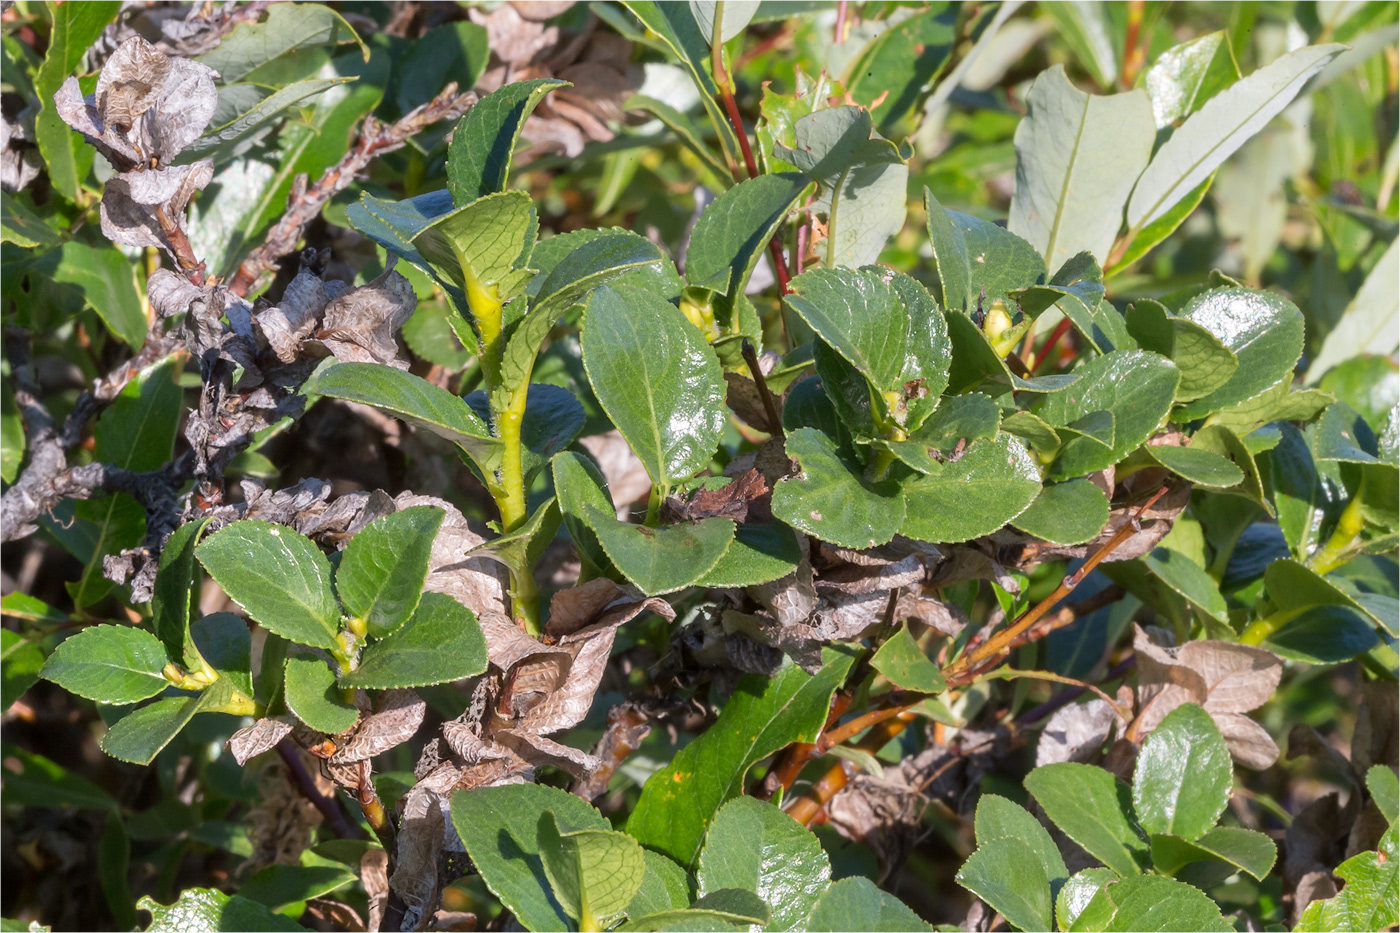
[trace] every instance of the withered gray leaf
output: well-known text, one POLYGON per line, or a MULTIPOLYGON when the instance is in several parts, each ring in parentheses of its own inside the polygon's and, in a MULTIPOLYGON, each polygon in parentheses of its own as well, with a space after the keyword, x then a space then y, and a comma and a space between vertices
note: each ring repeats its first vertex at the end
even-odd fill
POLYGON ((495 736, 499 742, 509 748, 522 760, 534 766, 548 766, 558 768, 576 778, 586 778, 599 767, 599 761, 587 752, 554 741, 536 733, 518 729, 496 731, 495 736))
POLYGON ((334 763, 340 764, 367 760, 399 745, 411 738, 422 723, 426 710, 426 704, 413 690, 388 690, 381 695, 377 711, 361 719, 350 740, 342 745, 330 759, 334 763))
POLYGON ((292 732, 296 721, 295 717, 287 715, 259 719, 252 724, 238 730, 227 740, 226 745, 240 766, 257 755, 270 749, 292 732))
POLYGON ((171 58, 138 36, 129 39, 117 48, 102 68, 95 90, 97 110, 103 122, 129 130, 155 104, 158 94, 171 71, 171 58))
POLYGON ((1085 762, 1104 745, 1116 721, 1121 722, 1110 704, 1097 697, 1087 702, 1064 707, 1055 713, 1044 726, 1037 746, 1036 767, 1054 763, 1074 761, 1085 762))
POLYGON ((330 299, 324 281, 312 272, 302 268, 287 286, 278 305, 264 310, 255 317, 255 324, 279 360, 288 364, 296 358, 302 342, 312 334, 330 299))
POLYGON ((213 176, 213 163, 206 160, 187 165, 128 172, 111 177, 105 185, 100 207, 101 228, 105 236, 117 243, 128 246, 166 248, 168 241, 158 212, 164 215, 168 223, 183 230, 184 211, 194 193, 209 184, 213 176))
POLYGON ((402 820, 396 837, 397 847, 395 870, 388 880, 390 889, 404 901, 405 907, 402 930, 421 930, 438 906, 439 887, 438 862, 442 849, 445 822, 440 795, 418 783, 408 794, 404 802, 402 820))
POLYGON ((394 336, 412 314, 416 306, 416 295, 409 281, 391 267, 365 286, 350 291, 328 303, 316 337, 339 361, 380 363, 407 370, 408 363, 398 357, 398 346, 394 336))

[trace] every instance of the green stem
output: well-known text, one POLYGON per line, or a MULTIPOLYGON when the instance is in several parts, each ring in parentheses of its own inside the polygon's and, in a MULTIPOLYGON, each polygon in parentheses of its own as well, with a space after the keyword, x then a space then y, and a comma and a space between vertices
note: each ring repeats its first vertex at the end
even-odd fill
POLYGON ((657 482, 652 487, 649 498, 647 512, 644 522, 644 526, 654 528, 660 525, 660 513, 662 505, 669 491, 667 487, 657 482))
POLYGON ((1361 503, 1364 495, 1366 478, 1363 472, 1363 478, 1355 493, 1339 518, 1337 525, 1325 545, 1312 555, 1307 562, 1307 566, 1318 574, 1323 575, 1340 566, 1351 558, 1349 552, 1363 531, 1364 521, 1361 510, 1361 503))
POLYGON ((1240 636, 1240 643, 1251 645, 1257 645, 1278 631, 1285 625, 1305 611, 1307 607, 1300 607, 1276 612, 1257 620, 1250 624, 1240 636))

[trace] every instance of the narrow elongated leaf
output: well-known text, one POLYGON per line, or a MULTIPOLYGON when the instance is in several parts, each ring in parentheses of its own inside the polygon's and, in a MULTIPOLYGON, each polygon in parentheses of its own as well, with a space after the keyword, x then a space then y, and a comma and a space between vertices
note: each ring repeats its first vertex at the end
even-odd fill
POLYGON ((328 894, 355 881, 358 876, 347 867, 335 865, 296 865, 274 864, 260 870, 239 887, 239 896, 275 909, 328 894))
POLYGON ((1131 792, 1127 785, 1106 770, 1083 764, 1065 762, 1042 766, 1031 772, 1025 780, 1025 785, 1053 822, 1072 839, 1111 869, 1124 877, 1138 873, 1149 864, 1149 842, 1147 836, 1133 818, 1131 792))
POLYGON ((768 906, 771 918, 764 929, 775 931, 799 929, 831 882, 830 863, 817 838, 779 808, 749 797, 739 797, 722 806, 709 830, 697 866, 698 891, 702 896, 730 887, 755 892, 768 906))
POLYGON ((147 631, 129 626, 98 625, 86 628, 63 641, 48 659, 40 672, 41 676, 80 696, 105 703, 133 703, 158 694, 170 685, 161 672, 168 661, 165 646, 147 631))
POLYGON ((877 888, 868 878, 856 876, 840 879, 829 887, 807 920, 805 928, 810 933, 836 933, 853 930, 882 931, 930 931, 934 929, 894 896, 877 888))
POLYGON ((553 891, 566 913, 582 922, 594 925, 620 915, 640 888, 645 870, 643 849, 630 837, 618 831, 591 829, 562 832, 552 811, 546 810, 537 822, 537 839, 545 873, 553 891))
POLYGON ((199 567, 195 558, 195 545, 208 523, 207 519, 187 523, 176 529, 166 541, 161 553, 159 568, 153 587, 152 600, 152 622, 155 633, 164 645, 170 658, 179 660, 188 667, 196 662, 189 636, 192 606, 199 567))
POLYGON ((1344 48, 1339 44, 1306 47, 1286 54, 1221 92, 1182 124, 1156 153, 1139 180, 1127 207, 1127 223, 1135 231, 1165 216, 1172 207, 1211 175, 1225 160, 1293 100, 1305 83, 1344 48))
POLYGON ((643 463, 654 483, 668 486, 697 474, 709 464, 724 424, 723 383, 718 360, 701 335, 679 310, 651 292, 625 286, 597 288, 587 306, 580 339, 585 370, 600 404, 643 463))
POLYGON ((1196 485, 1224 488, 1236 485, 1244 479, 1244 472, 1226 457, 1201 448, 1176 447, 1163 445, 1143 447, 1147 455, 1161 465, 1196 485))
POLYGON ((1191 841, 1210 830, 1227 805, 1233 778, 1230 753, 1211 715, 1197 704, 1187 703, 1178 707, 1166 716, 1143 744, 1134 775, 1133 791, 1134 809, 1143 827, 1150 833, 1169 833, 1191 841))
POLYGON ((47 808, 85 808, 114 811, 118 810, 118 804, 107 792, 80 775, 61 766, 47 758, 5 742, 0 748, 8 764, 3 774, 3 790, 12 802, 32 807, 47 808))
POLYGON ((456 204, 465 205, 487 195, 504 191, 508 180, 512 155, 527 118, 546 94, 557 88, 570 86, 568 82, 548 79, 535 79, 505 85, 480 100, 459 122, 449 148, 447 169, 449 189, 456 204))
POLYGON ((734 522, 727 518, 711 517, 696 522, 654 527, 618 521, 610 508, 603 510, 592 504, 585 504, 585 519, 597 537, 610 562, 647 595, 658 595, 682 589, 700 580, 720 561, 734 537, 734 522))
POLYGON ((825 723, 832 693, 844 680, 854 656, 831 649, 824 654, 824 666, 816 676, 790 665, 772 677, 746 674, 726 704, 715 724, 684 748, 648 780, 628 822, 627 831, 642 844, 668 855, 683 865, 693 865, 706 832, 720 806, 741 793, 745 775, 756 762, 795 741, 813 741, 825 723))
POLYGON ((888 541, 899 531, 905 517, 905 505, 899 486, 891 480, 872 482, 864 478, 862 468, 848 449, 840 448, 826 433, 805 427, 790 432, 786 439, 786 454, 799 462, 800 472, 779 481, 773 490, 772 505, 774 515, 786 523, 819 539, 843 546, 857 548, 873 547, 888 541))
POLYGON ((1292 302, 1276 294, 1240 288, 1214 289, 1196 297, 1183 309, 1181 317, 1201 326, 1216 336, 1239 360, 1238 367, 1225 382, 1203 396, 1184 404, 1174 417, 1184 421, 1194 419, 1258 395, 1291 374, 1301 355, 1303 340, 1303 315, 1292 302))
POLYGON ((39 673, 45 662, 45 658, 39 647, 16 631, 4 628, 0 633, 0 711, 8 710, 38 679, 39 673))
POLYGON ((299 81, 278 90, 224 124, 214 127, 192 143, 180 154, 183 160, 198 158, 210 159, 217 163, 223 163, 236 156, 254 136, 267 130, 270 123, 281 118, 283 113, 298 103, 355 80, 352 76, 299 81))
POLYGON ((272 5, 264 22, 246 22, 224 37, 215 48, 199 57, 198 61, 219 72, 221 81, 226 84, 239 81, 263 65, 289 52, 309 46, 350 41, 358 42, 367 60, 368 51, 348 23, 338 13, 323 5, 310 3, 272 5))
POLYGON ((1376 263, 1338 322, 1328 333, 1320 349, 1309 365, 1306 376, 1307 383, 1315 383, 1337 364, 1360 353, 1388 355, 1393 353, 1400 341, 1397 337, 1397 322, 1400 318, 1400 250, 1400 239, 1395 239, 1376 263))
POLYGON ((369 635, 380 639, 391 634, 412 617, 417 607, 428 572, 432 546, 444 516, 442 508, 419 506, 402 510, 371 523, 354 536, 344 550, 335 578, 336 589, 347 612, 366 623, 369 635))
POLYGON ((411 619, 403 626, 369 647, 364 653, 357 668, 339 679, 340 686, 378 689, 418 687, 464 679, 480 673, 486 668, 486 643, 473 612, 452 597, 442 593, 425 593, 411 619))
POLYGON ((539 818, 547 810, 552 812, 561 831, 610 830, 609 822, 585 801, 560 789, 536 784, 521 784, 478 789, 454 794, 451 800, 452 822, 476 868, 489 890, 531 931, 565 931, 577 928, 548 889, 538 838, 539 818))
POLYGON ((223 529, 196 546, 196 557, 227 595, 263 627, 294 642, 321 648, 337 647, 341 613, 331 586, 331 565, 312 541, 291 529, 260 521, 239 521, 223 529))
POLYGON ((846 86, 853 100, 869 108, 880 133, 888 138, 899 138, 903 119, 919 109, 948 62, 956 37, 957 8, 949 4, 938 3, 917 12, 890 26, 869 42, 847 69, 846 86))
POLYGON ((1084 250, 1103 264, 1121 227, 1124 208, 1140 173, 1148 164, 1155 136, 1151 101, 1142 89, 1106 97, 1084 94, 1070 83, 1060 65, 1039 74, 1026 98, 1028 113, 1016 130, 1017 178, 1008 219, 1008 229, 1032 243, 1053 269, 1084 250), (1103 144, 1107 137, 1114 139, 1111 147, 1103 144))
MULTIPOLYGON (((66 80, 80 65, 88 49, 98 38, 106 27, 120 12, 121 4, 116 2, 91 2, 74 4, 56 4, 51 8, 52 22, 48 47, 43 61, 34 77, 34 99, 41 106, 35 118, 35 137, 52 185, 69 200, 75 200, 86 166, 80 170, 74 147, 82 144, 57 113, 53 103, 54 95, 66 80)), ((93 164, 89 158, 84 166, 93 164)))
POLYGON ((1044 11, 1056 25, 1056 31, 1072 49, 1079 64, 1087 70, 1100 87, 1110 87, 1115 83, 1118 72, 1117 45, 1107 4, 1099 0, 1088 0, 1082 3, 1048 5, 1044 11))
POLYGON ((1040 473, 1034 459, 1019 440, 1003 432, 992 440, 974 445, 958 460, 943 465, 943 469, 913 479, 904 486, 905 516, 899 531, 906 536, 935 543, 964 541, 992 532, 1021 514, 1035 499, 1041 490, 1040 473))
POLYGON ((500 442, 492 436, 487 426, 463 400, 417 376, 388 366, 366 363, 339 363, 320 371, 306 385, 307 392, 363 403, 391 413, 459 445, 488 470, 499 456, 500 442))
POLYGON ((1223 623, 1228 623, 1227 606, 1215 580, 1203 569, 1188 557, 1179 552, 1166 547, 1159 547, 1143 556, 1142 561, 1151 573, 1201 611, 1223 623))

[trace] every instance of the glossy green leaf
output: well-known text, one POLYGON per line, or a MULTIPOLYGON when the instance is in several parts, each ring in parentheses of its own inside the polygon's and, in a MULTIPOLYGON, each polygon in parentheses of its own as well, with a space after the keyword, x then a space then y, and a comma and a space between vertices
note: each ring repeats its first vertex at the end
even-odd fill
POLYGON ((1298 931, 1385 930, 1397 923, 1397 893, 1400 889, 1400 833, 1393 824, 1383 836, 1377 850, 1361 853, 1343 862, 1334 872, 1346 882, 1341 892, 1334 898, 1309 903, 1294 930, 1298 931))
POLYGON ((664 911, 683 910, 690 904, 690 886, 686 871, 669 858, 651 850, 643 850, 645 873, 639 889, 627 906, 626 913, 630 918, 639 918, 664 911))
POLYGON ((1088 251, 1100 262, 1105 261, 1121 226, 1123 210, 1140 173, 1148 164, 1155 137, 1151 101, 1142 90, 1102 97, 1083 93, 1069 81, 1060 65, 1039 74, 1026 97, 1028 112, 1016 129, 1017 176, 1008 219, 1008 229, 1031 243, 1053 268, 1081 252, 1088 251), (1105 147, 1103 139, 1112 136, 1113 144, 1105 147))
POLYGON ((1039 470, 1033 457, 1018 440, 1004 433, 991 440, 973 445, 960 459, 943 465, 943 470, 913 479, 904 486, 905 516, 899 532, 913 538, 934 543, 965 541, 994 531, 1021 514, 1034 501, 1041 489, 1039 470))
POLYGON ((135 627, 105 624, 87 627, 63 641, 48 658, 39 675, 77 695, 100 702, 121 704, 134 703, 158 694, 169 685, 162 672, 169 659, 161 642, 147 631, 135 627))
POLYGON ((1152 855, 1154 866, 1162 873, 1190 881, 1203 862, 1219 865, 1216 876, 1233 874, 1242 870, 1261 882, 1265 879, 1277 859, 1277 846, 1269 836, 1261 832, 1235 827, 1216 827, 1192 841, 1170 835, 1152 835, 1152 855))
POLYGON ((556 897, 568 915, 592 925, 621 914, 640 888, 645 869, 642 849, 630 836, 611 830, 585 829, 570 832, 561 830, 552 811, 547 810, 540 816, 537 826, 537 840, 545 874, 556 897))
POLYGON ((191 647, 189 632, 199 568, 195 558, 195 546, 208 523, 207 519, 187 523, 176 529, 166 541, 162 551, 151 598, 152 622, 155 633, 165 646, 169 658, 177 660, 189 667, 197 662, 191 647))
POLYGON ((11 485, 17 478, 26 453, 27 441, 23 420, 16 401, 12 385, 7 381, 0 388, 0 481, 11 485))
POLYGON ((358 880, 356 873, 343 866, 323 864, 309 865, 273 864, 261 869, 239 887, 239 896, 264 905, 274 910, 299 902, 324 896, 358 880))
POLYGON ((811 933, 836 933, 853 930, 878 931, 930 931, 934 929, 894 896, 881 890, 866 877, 856 876, 841 879, 830 886, 807 919, 805 929, 811 933))
POLYGON ((1077 369, 1079 380, 1067 388, 1048 394, 1034 412, 1054 427, 1074 426, 1075 422, 1095 412, 1108 411, 1114 415, 1114 440, 1110 448, 1091 437, 1077 437, 1066 442, 1050 468, 1047 478, 1069 478, 1083 475, 1113 465, 1148 439, 1171 407, 1178 380, 1178 370, 1170 361, 1154 353, 1136 350, 1114 352, 1091 360, 1077 369))
POLYGON ((18 632, 4 628, 0 633, 0 711, 8 710, 38 679, 40 670, 45 665, 45 658, 39 647, 18 632))
POLYGON ((53 274, 53 281, 75 286, 82 292, 85 301, 98 315, 111 333, 131 348, 138 348, 144 343, 148 325, 130 261, 114 245, 103 248, 93 247, 77 240, 70 240, 61 246, 59 263, 53 274))
POLYGON ((459 122, 449 148, 447 169, 449 188, 456 205, 468 205, 479 198, 505 190, 512 156, 527 118, 547 93, 557 88, 570 86, 568 82, 548 79, 535 79, 508 84, 482 98, 459 122))
POLYGON ((195 696, 175 695, 159 699, 128 714, 113 724, 99 742, 101 747, 108 756, 136 764, 149 765, 155 757, 189 722, 198 713, 207 709, 215 709, 226 703, 231 693, 229 682, 222 678, 195 696))
POLYGON ((390 635, 412 617, 417 606, 427 577, 433 544, 445 514, 441 508, 418 505, 374 521, 358 532, 344 549, 335 577, 336 589, 347 613, 365 622, 370 636, 380 638, 390 635))
POLYGON ((610 824, 587 802, 562 790, 538 784, 509 785, 458 792, 451 797, 452 822, 476 868, 489 890, 531 931, 567 931, 577 926, 563 911, 547 885, 538 836, 539 817, 547 810, 552 811, 561 831, 610 830, 610 824))
POLYGON ((1080 871, 1068 879, 1056 895, 1055 911, 1058 928, 1065 931, 1100 931, 1112 915, 1112 906, 1106 898, 1095 900, 1098 893, 1108 884, 1119 880, 1117 875, 1109 868, 1089 868, 1080 871))
MULTIPOLYGON (((1227 606, 1217 583, 1209 574, 1190 558, 1178 551, 1159 546, 1141 558, 1148 571, 1203 612, 1222 623, 1228 623, 1227 606)), ((1168 832, 1173 830, 1161 829, 1151 831, 1168 832)))
POLYGON ((531 198, 523 191, 507 191, 485 196, 434 219, 412 238, 413 245, 436 273, 457 288, 469 291, 468 274, 481 286, 496 286, 502 301, 521 294, 532 275, 520 267, 534 241, 537 223, 531 198))
POLYGON ((1223 162, 1294 99, 1306 82, 1343 49, 1340 45, 1333 44, 1305 47, 1284 55, 1216 95, 1197 112, 1188 118, 1156 153, 1139 180, 1127 208, 1128 227, 1139 230, 1159 218, 1220 166, 1223 162))
POLYGON ((742 293, 768 242, 811 185, 806 176, 796 173, 780 173, 743 180, 720 195, 706 207, 692 230, 685 256, 687 282, 732 298, 742 293))
POLYGON ((1239 365, 1227 381, 1203 396, 1184 404, 1174 416, 1175 420, 1188 421, 1256 396, 1290 374, 1301 355, 1303 344, 1303 316, 1289 300, 1275 294, 1239 288, 1223 288, 1209 291, 1195 298, 1182 309, 1181 317, 1203 327, 1221 340, 1238 357, 1239 365))
POLYGON ((366 649, 357 668, 339 679, 340 686, 376 689, 417 687, 460 680, 480 674, 486 667, 486 643, 473 612, 452 597, 442 593, 424 593, 411 619, 403 626, 366 649))
POLYGON ((856 106, 826 108, 800 118, 795 125, 795 148, 775 144, 774 151, 779 158, 795 166, 820 186, 814 209, 826 215, 828 232, 824 257, 826 266, 856 268, 876 261, 889 238, 900 231, 906 214, 905 193, 908 177, 907 156, 891 142, 874 133, 870 113, 856 106))
POLYGON ((40 107, 34 119, 34 134, 51 183, 66 199, 75 200, 86 168, 80 169, 73 146, 84 145, 57 114, 53 104, 54 95, 69 76, 77 70, 89 48, 120 12, 121 4, 114 2, 93 2, 73 4, 56 4, 51 7, 52 23, 44 59, 34 76, 34 100, 40 107))
POLYGON ((1239 78, 1238 66, 1234 63, 1225 31, 1217 31, 1184 42, 1164 51, 1143 74, 1143 86, 1151 100, 1156 127, 1161 130, 1181 121, 1200 108, 1209 99, 1239 78))
POLYGON ((1143 447, 1146 454, 1160 465, 1195 485, 1219 488, 1227 488, 1238 484, 1244 480, 1244 472, 1226 457, 1202 448, 1181 447, 1161 445, 1143 447))
POLYGON ((315 730, 331 735, 337 735, 350 729, 359 720, 359 710, 346 700, 336 682, 336 675, 325 660, 311 655, 295 655, 288 658, 285 665, 284 692, 287 707, 305 724, 315 730))
POLYGON ((1168 931, 1191 930, 1228 932, 1235 927, 1221 915, 1219 906, 1197 888, 1170 878, 1143 873, 1103 885, 1080 917, 1096 915, 1105 920, 1102 925, 1076 926, 1075 929, 1095 929, 1117 933, 1129 933, 1133 931, 1168 931))
POLYGON ((607 515, 613 507, 606 489, 606 481, 598 467, 584 455, 573 451, 565 451, 554 457, 552 469, 555 490, 564 523, 581 559, 600 572, 608 570, 612 564, 590 523, 587 510, 590 506, 607 515))
POLYGON ((1379 639, 1372 623, 1353 609, 1338 605, 1320 605, 1310 607, 1293 617, 1263 640, 1259 645, 1287 659, 1313 664, 1327 664, 1347 661, 1371 649, 1379 639))
POLYGON ((1143 743, 1134 774, 1133 793, 1134 808, 1141 825, 1150 833, 1167 833, 1194 841, 1213 827, 1227 805, 1233 781, 1231 758, 1224 739, 1209 713, 1195 703, 1185 703, 1169 713, 1143 743))
POLYGON ((1080 544, 1095 539, 1106 526, 1109 516, 1109 502, 1103 490, 1085 478, 1044 485, 1029 506, 1010 522, 1014 527, 1039 539, 1062 545, 1080 544))
POLYGON ((719 563, 734 537, 735 525, 731 519, 712 517, 698 521, 653 527, 618 521, 610 508, 604 510, 586 503, 584 518, 597 537, 610 562, 626 577, 647 595, 658 595, 682 589, 699 581, 719 563))
POLYGON ((867 44, 847 69, 845 84, 852 100, 869 108, 880 133, 886 137, 899 138, 904 118, 917 111, 948 62, 955 42, 957 7, 938 2, 889 26, 867 44))
POLYGON ((350 41, 360 42, 355 32, 338 13, 321 4, 300 3, 272 6, 261 23, 253 21, 243 23, 222 39, 216 48, 200 56, 198 61, 219 72, 221 82, 226 84, 241 80, 263 65, 285 54, 304 47, 350 41))
POLYGON ((947 689, 947 685, 938 666, 923 651, 907 627, 903 626, 882 644, 871 659, 871 666, 895 685, 903 689, 933 694, 940 693, 947 689))
POLYGON ((218 931, 225 933, 253 930, 298 932, 307 929, 284 915, 275 913, 264 905, 238 895, 229 895, 215 889, 194 887, 183 890, 178 900, 169 906, 162 906, 148 896, 142 897, 136 904, 138 909, 151 913, 152 920, 147 933, 183 933, 190 930, 218 931))
POLYGON ((734 538, 718 562, 702 577, 697 581, 697 585, 712 588, 729 588, 756 585, 778 579, 794 571, 803 556, 803 549, 799 538, 791 529, 780 523, 764 524, 741 523, 736 526, 734 538))
POLYGON ((837 545, 855 548, 873 547, 889 541, 900 529, 905 517, 905 506, 898 485, 892 481, 871 482, 863 477, 864 468, 857 464, 850 450, 838 448, 829 436, 813 428, 799 428, 786 436, 786 453, 798 462, 801 472, 778 481, 774 489, 772 499, 773 514, 786 523, 810 535, 837 545))
POLYGON ((817 838, 776 806, 748 797, 737 797, 721 807, 708 831, 697 867, 698 890, 701 896, 727 888, 744 889, 758 894, 769 907, 770 919, 764 929, 775 931, 803 929, 803 923, 831 882, 830 863, 817 838))
POLYGON ((1147 836, 1133 818, 1131 792, 1128 786, 1109 772, 1093 766, 1069 762, 1041 766, 1026 776, 1025 785, 1053 822, 1072 839, 1092 855, 1121 876, 1135 875, 1149 864, 1149 842, 1147 836))
POLYGON ((366 363, 338 363, 318 372, 306 385, 307 392, 366 404, 391 413, 459 445, 484 466, 490 466, 499 454, 500 443, 492 437, 487 426, 463 400, 417 376, 388 366, 366 363))
POLYGON ((337 648, 340 628, 340 610, 331 586, 331 567, 324 554, 310 540, 291 529, 260 521, 239 521, 207 538, 195 548, 196 557, 227 595, 263 627, 294 642, 321 648, 337 648))
POLYGON ((979 845, 1003 839, 1014 839, 1021 848, 1020 858, 1039 863, 1049 883, 1057 883, 1069 876, 1059 851, 1049 834, 1036 818, 1024 808, 1005 798, 992 794, 986 794, 979 800, 974 820, 975 835, 979 845))
POLYGON ((689 908, 666 910, 639 917, 617 928, 618 933, 641 933, 645 931, 729 931, 740 933, 756 926, 760 928, 768 922, 769 916, 766 904, 756 893, 732 888, 715 891, 695 901, 689 908))
POLYGON ((1172 360, 1182 375, 1176 393, 1176 401, 1190 401, 1211 393, 1228 381, 1239 367, 1239 360, 1234 351, 1207 327, 1188 318, 1174 315, 1160 303, 1142 298, 1131 305, 1126 316, 1127 329, 1141 349, 1153 351, 1172 360))
POLYGON ((1047 271, 1045 261, 1033 245, 1006 229, 967 214, 947 209, 926 189, 925 204, 928 215, 927 223, 940 280, 944 309, 971 313, 977 306, 982 290, 986 291, 984 309, 993 301, 1009 299, 1011 291, 1028 288, 1044 281, 1047 271))
POLYGON ((956 881, 984 901, 1005 918, 1014 928, 1022 930, 1050 930, 1053 907, 1051 885, 1040 862, 1027 858, 1024 844, 1014 838, 1000 838, 979 843, 977 848, 957 872, 956 881))
POLYGON ((715 723, 648 779, 626 828, 641 844, 670 856, 682 865, 693 865, 708 827, 723 804, 742 792, 744 778, 753 764, 793 742, 813 742, 825 723, 832 694, 843 681, 854 660, 852 655, 829 648, 824 654, 824 666, 817 675, 809 675, 796 666, 786 666, 773 676, 745 675, 715 723))
POLYGON ((1235 485, 1221 489, 1223 493, 1248 499, 1259 505, 1272 515, 1272 506, 1265 497, 1261 478, 1257 463, 1248 448, 1234 431, 1222 426, 1208 424, 1194 434, 1187 449, 1208 451, 1228 460, 1244 474, 1243 480, 1235 485))
POLYGON ((580 301, 592 284, 580 289, 577 281, 606 273, 614 267, 638 263, 618 276, 618 283, 651 289, 671 302, 678 301, 684 288, 684 282, 666 252, 640 234, 620 227, 577 229, 541 239, 531 254, 530 265, 539 272, 526 289, 533 302, 550 295, 559 295, 557 302, 580 301), (584 246, 599 240, 607 241, 589 250, 583 250, 584 246), (555 272, 564 269, 556 278, 555 272))
POLYGON ((593 294, 584 317, 581 340, 584 365, 598 401, 644 465, 654 482, 667 486, 697 474, 709 464, 724 424, 723 384, 719 363, 699 332, 678 309, 651 292, 625 287, 600 287, 593 294))

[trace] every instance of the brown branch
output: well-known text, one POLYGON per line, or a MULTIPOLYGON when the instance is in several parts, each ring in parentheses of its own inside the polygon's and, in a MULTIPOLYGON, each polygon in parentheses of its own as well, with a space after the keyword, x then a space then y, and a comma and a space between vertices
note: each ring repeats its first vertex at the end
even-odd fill
POLYGON ((287 211, 268 233, 263 243, 243 260, 229 286, 236 295, 245 296, 266 276, 275 271, 282 258, 295 252, 307 227, 335 195, 349 187, 375 157, 402 148, 415 134, 440 121, 458 119, 475 104, 478 95, 473 91, 458 93, 456 83, 451 83, 430 102, 420 106, 390 125, 384 125, 370 115, 365 118, 357 143, 339 162, 308 187, 305 176, 298 177, 289 196, 287 211))
MULTIPOLYGON (((838 762, 830 769, 802 795, 785 808, 789 815, 805 826, 811 825, 825 806, 847 783, 844 762, 838 762)), ((904 731, 906 727, 917 718, 913 713, 901 712, 880 724, 855 747, 859 750, 873 755, 904 731)))
POLYGON ((361 835, 347 820, 334 798, 328 797, 320 792, 308 770, 298 756, 293 743, 288 739, 282 739, 275 747, 278 754, 288 769, 289 775, 300 793, 321 813, 338 837, 344 839, 357 838, 361 835))

